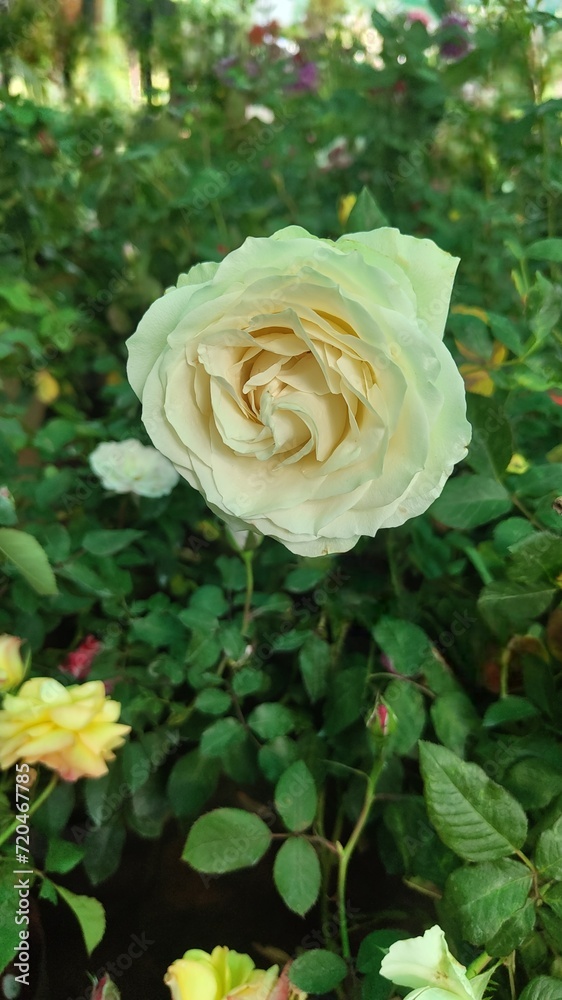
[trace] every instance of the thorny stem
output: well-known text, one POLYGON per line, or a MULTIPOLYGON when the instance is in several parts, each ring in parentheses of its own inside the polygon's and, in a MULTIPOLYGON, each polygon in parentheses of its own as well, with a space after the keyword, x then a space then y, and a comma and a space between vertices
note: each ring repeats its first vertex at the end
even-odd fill
POLYGON ((468 966, 466 974, 468 979, 473 978, 483 971, 486 966, 492 960, 490 955, 488 953, 484 952, 475 958, 472 963, 468 966))
POLYGON ((338 844, 340 859, 338 874, 338 885, 337 889, 341 940, 343 957, 349 961, 351 954, 347 921, 346 902, 346 890, 348 866, 358 841, 367 822, 376 794, 376 787, 384 762, 384 757, 381 753, 376 760, 368 779, 363 805, 355 826, 345 846, 338 844))
POLYGON ((513 952, 505 962, 508 973, 511 997, 511 1000, 516 1000, 517 996, 515 980, 515 952, 513 952))
MULTIPOLYGON (((32 803, 26 814, 28 818, 35 813, 48 797, 51 793, 59 780, 56 773, 52 775, 48 784, 32 803)), ((17 816, 13 821, 3 832, 0 836, 0 846, 8 840, 12 836, 19 824, 20 820, 17 816)))
POLYGON ((245 566, 246 572, 246 591, 244 609, 243 614, 242 631, 243 636, 246 636, 251 616, 251 604, 253 593, 254 583, 252 559, 253 561, 253 550, 243 550, 240 554, 245 566))

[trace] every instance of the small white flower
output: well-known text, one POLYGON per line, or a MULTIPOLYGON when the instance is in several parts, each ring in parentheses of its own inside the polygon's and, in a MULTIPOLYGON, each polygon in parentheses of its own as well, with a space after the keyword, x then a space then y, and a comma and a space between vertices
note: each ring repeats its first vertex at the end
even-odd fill
POLYGON ((345 169, 353 164, 357 155, 363 152, 366 146, 366 138, 362 136, 357 137, 350 143, 345 136, 337 136, 330 144, 314 153, 316 165, 321 171, 328 171, 336 169, 345 169))
POLYGON ((248 121, 254 118, 266 124, 270 124, 275 120, 275 115, 273 111, 265 105, 257 104, 246 105, 245 112, 245 119, 248 121))
POLYGON ((99 444, 90 455, 90 466, 101 482, 105 489, 122 494, 130 492, 140 496, 156 498, 168 495, 178 482, 179 476, 170 461, 151 446, 143 446, 137 439, 127 439, 120 442, 107 442, 99 444))
POLYGON ((448 948, 444 933, 438 925, 434 925, 421 937, 398 941, 390 947, 381 964, 380 974, 395 984, 415 988, 404 1000, 452 1000, 456 998, 463 1000, 481 1000, 493 970, 470 979, 466 976, 466 968, 454 958, 448 948))

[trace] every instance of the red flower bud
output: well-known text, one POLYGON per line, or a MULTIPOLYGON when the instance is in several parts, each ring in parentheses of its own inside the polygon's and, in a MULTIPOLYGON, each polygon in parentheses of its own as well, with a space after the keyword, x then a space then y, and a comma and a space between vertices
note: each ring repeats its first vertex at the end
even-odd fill
POLYGON ((59 669, 70 676, 79 681, 85 680, 89 674, 93 660, 102 648, 102 643, 92 635, 88 635, 77 649, 73 652, 69 653, 64 663, 60 665, 59 669))

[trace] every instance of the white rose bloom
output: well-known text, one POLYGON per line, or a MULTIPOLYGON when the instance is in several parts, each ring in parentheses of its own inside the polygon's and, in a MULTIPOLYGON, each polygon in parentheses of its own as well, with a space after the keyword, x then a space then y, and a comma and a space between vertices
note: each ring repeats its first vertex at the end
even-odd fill
POLYGON ((89 459, 91 468, 98 477, 105 489, 122 494, 130 492, 141 496, 153 498, 161 497, 169 494, 178 481, 179 476, 171 463, 155 449, 149 446, 143 446, 137 439, 127 439, 120 442, 108 442, 99 444, 91 454, 89 459))
POLYGON ((493 969, 468 980, 465 967, 455 959, 448 948, 443 930, 436 924, 421 937, 399 941, 391 945, 381 964, 380 974, 395 984, 414 988, 413 992, 406 995, 405 1000, 451 1000, 458 997, 462 1000, 482 1000, 493 969))
POLYGON ((142 402, 142 418, 151 440, 233 531, 251 530, 276 538, 294 553, 310 556, 349 550, 363 534, 373 536, 380 528, 396 526, 426 510, 440 493, 455 464, 465 456, 470 438, 463 381, 442 339, 457 260, 428 240, 415 239, 388 228, 343 236, 336 242, 317 239, 300 227, 289 227, 268 238, 250 238, 221 262, 198 264, 150 308, 129 341, 128 379, 142 402))

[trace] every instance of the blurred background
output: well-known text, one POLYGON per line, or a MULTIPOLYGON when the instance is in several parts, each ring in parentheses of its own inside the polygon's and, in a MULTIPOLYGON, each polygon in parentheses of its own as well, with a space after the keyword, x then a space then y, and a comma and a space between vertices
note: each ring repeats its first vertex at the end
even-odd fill
MULTIPOLYGON (((363 4, 329 0, 0 0, 0 355, 3 395, 0 417, 0 482, 13 485, 25 529, 37 537, 57 569, 61 593, 47 602, 16 579, 0 613, 0 629, 28 639, 37 670, 56 675, 67 651, 87 636, 104 637, 95 677, 131 676, 118 690, 127 718, 140 731, 160 724, 161 684, 183 685, 184 635, 172 618, 201 581, 218 579, 211 542, 221 535, 198 494, 184 485, 168 500, 114 503, 89 472, 88 456, 98 442, 142 436, 138 403, 125 377, 126 340, 149 305, 198 260, 219 260, 250 236, 266 236, 287 225, 301 225, 319 236, 337 238, 360 217, 362 229, 387 224, 432 240, 461 259, 448 326, 448 341, 463 374, 477 425, 479 396, 503 400, 517 432, 516 476, 529 467, 520 455, 556 464, 546 488, 536 487, 542 523, 557 531, 549 490, 559 479, 562 382, 559 338, 550 335, 562 312, 559 257, 551 254, 539 275, 524 249, 562 232, 562 37, 559 4, 526 0, 363 4), (86 531, 115 524, 147 527, 147 549, 122 552, 117 563, 82 548, 86 531)), ((160 924, 169 932, 166 954, 150 954, 150 980, 141 962, 132 970, 138 995, 163 995, 162 968, 185 944, 188 907, 197 930, 202 907, 213 907, 204 926, 215 934, 219 897, 209 892, 202 903, 171 868, 155 849, 152 855, 130 853, 123 884, 109 881, 99 896, 112 904, 107 942, 95 968, 127 948, 134 886, 138 888, 138 931, 160 924), (160 882, 178 892, 167 904, 151 895, 160 882)), ((439 635, 456 608, 474 610, 478 588, 503 572, 508 542, 497 552, 485 534, 479 550, 419 518, 402 544, 415 583, 401 594, 420 606, 420 623, 439 635)), ((499 691, 499 657, 476 629, 449 656, 460 677, 481 673, 488 691, 499 691)), ((116 821, 87 840, 85 865, 91 884, 105 883, 118 865, 125 829, 116 821), (105 856, 95 838, 108 835, 105 856)), ((57 910, 51 971, 62 999, 83 988, 85 957, 69 963, 57 910)), ((384 588, 388 572, 381 540, 346 562, 355 589, 384 588)), ((157 777, 129 822, 137 836, 157 842, 167 814, 157 777)), ((254 932, 241 925, 231 943, 243 950, 254 932)), ((280 573, 290 565, 280 546, 270 556, 280 573)), ((203 807, 216 771, 195 801, 194 812, 203 807)), ((522 598, 517 603, 517 628, 526 628, 522 598)), ((2 524, 16 523, 6 497, 2 524)), ((234 891, 221 912, 238 912, 234 891)), ((292 948, 292 925, 277 940, 292 948)), ((179 866, 177 843, 168 853, 179 866)))

